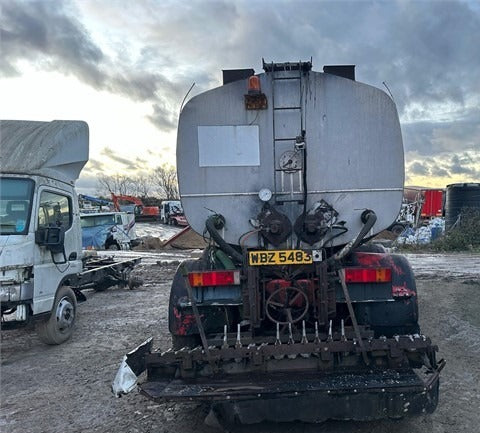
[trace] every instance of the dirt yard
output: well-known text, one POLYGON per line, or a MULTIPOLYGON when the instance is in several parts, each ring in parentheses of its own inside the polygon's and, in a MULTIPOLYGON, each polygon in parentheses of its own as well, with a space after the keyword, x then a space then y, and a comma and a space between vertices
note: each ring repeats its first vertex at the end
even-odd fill
MULTIPOLYGON (((154 336, 156 347, 168 348, 170 343, 167 328, 167 311, 169 286, 176 266, 171 260, 183 259, 189 254, 172 252, 166 255, 145 254, 143 264, 138 271, 144 279, 145 286, 132 290, 114 288, 104 292, 86 291, 88 301, 80 305, 77 325, 72 339, 63 345, 51 347, 42 344, 32 330, 4 331, 1 336, 1 405, 0 428, 2 432, 159 432, 199 433, 216 431, 202 423, 208 409, 202 405, 156 404, 136 393, 117 399, 110 393, 110 385, 123 355, 149 336, 154 336)), ((430 432, 441 433, 478 432, 480 423, 480 270, 480 256, 464 255, 449 255, 433 256, 411 255, 410 259, 416 273, 419 296, 422 331, 441 347, 439 355, 448 361, 441 375, 440 403, 436 412, 432 415, 403 420, 360 423, 348 422, 327 422, 319 425, 298 423, 280 424, 266 423, 253 426, 237 426, 232 431, 245 433, 298 432, 418 433, 430 432)))

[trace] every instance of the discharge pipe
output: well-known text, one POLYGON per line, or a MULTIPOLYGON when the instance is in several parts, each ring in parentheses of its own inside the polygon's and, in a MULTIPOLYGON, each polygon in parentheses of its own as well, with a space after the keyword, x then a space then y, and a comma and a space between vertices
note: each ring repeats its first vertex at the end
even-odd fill
POLYGON ((347 255, 351 251, 357 247, 365 237, 374 225, 377 219, 377 217, 374 211, 367 209, 361 215, 361 219, 364 225, 355 239, 346 244, 341 250, 332 256, 329 260, 333 261, 333 260, 337 261, 341 259, 347 255))
POLYGON ((215 214, 208 217, 206 221, 206 226, 207 230, 214 241, 219 245, 220 249, 230 256, 236 261, 242 263, 243 261, 243 256, 229 244, 225 241, 219 233, 218 230, 224 227, 225 223, 225 218, 219 214, 215 214))

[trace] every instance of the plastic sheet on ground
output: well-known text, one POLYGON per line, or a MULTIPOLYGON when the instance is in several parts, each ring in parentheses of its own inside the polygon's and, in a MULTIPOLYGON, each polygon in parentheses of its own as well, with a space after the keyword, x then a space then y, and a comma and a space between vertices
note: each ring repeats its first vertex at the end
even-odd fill
POLYGON ((444 233, 445 227, 445 222, 443 218, 435 218, 430 220, 427 225, 422 226, 416 229, 409 227, 406 228, 401 235, 397 238, 396 242, 399 244, 427 244, 433 241, 439 237, 444 233))
POLYGON ((169 239, 175 235, 183 229, 183 227, 170 226, 165 224, 144 222, 136 222, 136 233, 138 237, 145 237, 149 236, 158 238, 163 241, 165 241, 169 239))
POLYGON ((111 234, 112 225, 106 226, 82 227, 82 247, 86 249, 104 249, 107 237, 111 234))

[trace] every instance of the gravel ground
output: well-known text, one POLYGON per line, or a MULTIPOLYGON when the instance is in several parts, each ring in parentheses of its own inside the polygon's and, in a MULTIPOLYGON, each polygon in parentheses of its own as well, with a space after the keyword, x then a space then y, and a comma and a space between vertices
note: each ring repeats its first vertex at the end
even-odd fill
MULTIPOLYGON (((46 346, 39 341, 32 329, 1 332, 1 400, 0 431, 5 432, 198 432, 215 432, 203 422, 208 409, 203 405, 155 404, 135 392, 116 400, 110 392, 110 385, 123 355, 149 336, 154 336, 156 347, 168 348, 170 343, 167 328, 167 311, 169 287, 176 265, 167 261, 176 259, 173 252, 161 266, 156 264, 156 256, 153 252, 138 269, 145 281, 143 286, 132 291, 116 288, 103 292, 86 291, 88 301, 80 305, 76 329, 72 339, 60 346, 46 346)), ((422 332, 430 337, 440 348, 440 356, 448 361, 441 375, 440 403, 436 412, 431 415, 398 421, 362 422, 328 422, 321 424, 288 423, 284 424, 264 423, 252 426, 237 426, 232 431, 255 433, 280 432, 357 432, 366 433, 477 432, 480 422, 480 304, 477 300, 480 290, 480 256, 454 255, 429 256, 416 254, 408 256, 417 274, 422 332)))

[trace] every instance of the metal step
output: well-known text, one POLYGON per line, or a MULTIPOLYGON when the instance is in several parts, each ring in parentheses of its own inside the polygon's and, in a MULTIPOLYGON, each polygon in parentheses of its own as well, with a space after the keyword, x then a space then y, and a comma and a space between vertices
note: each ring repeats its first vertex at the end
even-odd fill
POLYGON ((296 141, 297 137, 290 138, 290 137, 288 138, 274 138, 274 141, 296 141))

